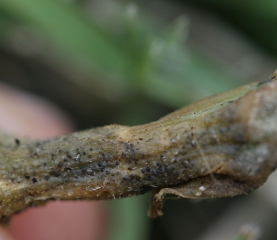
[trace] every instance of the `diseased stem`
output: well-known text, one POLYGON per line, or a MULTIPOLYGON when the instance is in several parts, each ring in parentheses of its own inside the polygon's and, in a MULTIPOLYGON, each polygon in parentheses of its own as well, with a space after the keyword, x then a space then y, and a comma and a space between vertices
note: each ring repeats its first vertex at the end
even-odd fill
POLYGON ((265 182, 268 176, 277 166, 277 81, 276 75, 261 83, 253 83, 234 90, 213 96, 188 106, 150 124, 132 127, 113 125, 75 133, 46 141, 35 141, 21 140, 4 134, 0 134, 0 219, 3 223, 13 214, 30 206, 44 204, 47 200, 63 199, 90 199, 97 200, 118 198, 141 194, 153 190, 156 194, 152 197, 149 215, 154 217, 162 214, 161 209, 163 200, 166 195, 195 198, 211 197, 232 196, 254 190, 265 182))

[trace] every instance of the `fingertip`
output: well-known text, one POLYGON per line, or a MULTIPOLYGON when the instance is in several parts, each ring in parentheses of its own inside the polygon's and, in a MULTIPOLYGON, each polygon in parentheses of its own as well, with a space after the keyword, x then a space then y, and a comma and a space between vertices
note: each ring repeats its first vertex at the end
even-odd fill
POLYGON ((9 227, 14 239, 42 240, 55 239, 61 240, 76 239, 88 240, 92 239, 97 240, 105 239, 105 229, 107 224, 106 220, 107 220, 106 212, 104 204, 99 202, 83 201, 75 201, 61 202, 50 202, 45 207, 41 207, 29 209, 22 213, 12 218, 9 227))
POLYGON ((7 133, 16 135, 20 137, 26 137, 36 139, 44 139, 52 137, 56 137, 72 131, 73 125, 69 119, 64 113, 51 103, 36 96, 35 95, 27 94, 1 83, 0 86, 0 128, 7 133))
POLYGON ((9 233, 5 230, 1 228, 0 229, 0 240, 13 240, 13 239, 9 233))

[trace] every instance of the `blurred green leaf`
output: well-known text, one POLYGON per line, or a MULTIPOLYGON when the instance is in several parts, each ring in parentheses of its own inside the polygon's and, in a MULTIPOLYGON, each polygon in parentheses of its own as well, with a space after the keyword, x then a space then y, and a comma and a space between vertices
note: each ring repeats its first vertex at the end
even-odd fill
POLYGON ((149 197, 149 195, 139 196, 138 197, 115 200, 109 204, 112 211, 111 228, 108 239, 115 240, 146 240, 148 237, 150 218, 147 217, 147 206, 146 202, 149 197))
POLYGON ((84 62, 89 64, 90 66, 102 71, 105 69, 110 74, 117 74, 121 75, 125 73, 129 64, 124 52, 116 48, 110 38, 111 36, 106 35, 85 16, 79 8, 74 5, 62 3, 61 1, 51 0, 19 0, 21 1, 0 0, 0 8, 8 13, 15 18, 39 28, 47 37, 56 42, 60 48, 65 50, 84 62))
MULTIPOLYGON (((202 55, 188 42, 183 41, 187 38, 187 22, 181 17, 165 29, 153 23, 143 13, 139 14, 135 5, 130 5, 126 8, 118 3, 117 9, 118 15, 124 13, 126 18, 119 16, 120 33, 107 32, 107 29, 95 24, 83 13, 80 7, 74 4, 66 4, 59 1, 27 0, 17 1, 1 0, 0 9, 15 18, 34 26, 48 38, 56 44, 55 48, 64 49, 63 58, 65 62, 70 58, 77 62, 67 66, 63 66, 63 70, 69 68, 78 69, 79 78, 74 81, 104 98, 113 95, 112 91, 117 93, 126 91, 130 93, 137 92, 164 104, 175 107, 180 107, 186 103, 214 93, 228 89, 239 85, 240 80, 229 75, 202 55), (101 94, 105 92, 110 94, 101 94), (124 44, 120 43, 124 40, 124 44)), ((60 63, 61 57, 51 56, 57 65, 65 63, 60 63)))

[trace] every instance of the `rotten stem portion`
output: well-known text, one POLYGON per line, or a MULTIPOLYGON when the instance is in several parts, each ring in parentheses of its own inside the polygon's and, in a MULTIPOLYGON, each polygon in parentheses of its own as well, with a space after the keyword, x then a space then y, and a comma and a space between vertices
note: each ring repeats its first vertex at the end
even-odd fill
POLYGON ((166 195, 194 198, 232 196, 251 191, 264 183, 269 175, 277 166, 277 81, 275 75, 265 82, 250 84, 231 91, 216 95, 195 103, 171 114, 155 122, 140 126, 132 127, 113 125, 75 133, 46 141, 34 141, 22 140, 2 134, 0 136, 0 221, 5 221, 13 214, 31 206, 44 204, 48 200, 63 199, 90 199, 94 200, 118 198, 141 194, 151 191, 155 193, 151 200, 149 215, 154 217, 162 214, 161 209, 163 200, 166 195))

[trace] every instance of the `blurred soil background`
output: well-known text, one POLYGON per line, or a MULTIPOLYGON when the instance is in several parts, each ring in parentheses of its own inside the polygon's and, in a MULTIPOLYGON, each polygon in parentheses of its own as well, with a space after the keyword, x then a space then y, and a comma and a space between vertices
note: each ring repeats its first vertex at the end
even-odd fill
MULTIPOLYGON (((209 95, 236 87, 249 82, 266 79, 277 67, 277 2, 273 0, 264 1, 214 0, 170 0, 141 0, 135 1, 117 0, 0 0, 0 81, 42 97, 52 102, 65 112, 75 124, 77 130, 115 123, 130 125, 142 124, 153 121, 174 110, 209 95)), ((276 221, 277 217, 276 205, 277 201, 276 186, 273 175, 269 182, 260 190, 247 196, 242 196, 229 199, 220 199, 196 201, 188 200, 166 201, 163 217, 153 220, 146 216, 149 195, 145 196, 109 202, 112 223, 109 232, 109 240, 144 240, 151 239, 167 240, 246 239, 239 232, 262 232, 260 239, 271 240, 277 239, 276 221)))

